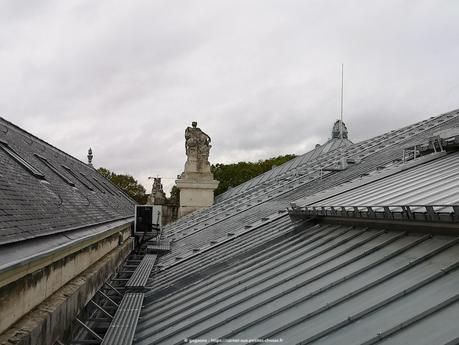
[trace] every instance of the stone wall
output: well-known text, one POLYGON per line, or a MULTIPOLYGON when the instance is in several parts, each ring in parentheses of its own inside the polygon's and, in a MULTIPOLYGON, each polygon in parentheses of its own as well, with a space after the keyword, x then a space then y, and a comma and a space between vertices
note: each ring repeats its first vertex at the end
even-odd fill
MULTIPOLYGON (((133 242, 130 238, 132 229, 130 224, 106 232, 110 235, 95 240, 88 239, 86 243, 81 243, 80 248, 57 260, 52 256, 47 258, 50 262, 45 266, 14 281, 0 288, 0 333, 4 331, 15 322, 22 318, 19 322, 22 326, 15 325, 0 337, 0 344, 10 344, 5 341, 16 333, 20 335, 24 332, 29 333, 38 332, 47 334, 46 338, 65 329, 66 323, 71 321, 85 304, 92 296, 103 282, 113 270, 133 249, 133 242), (75 284, 77 296, 61 290, 70 281, 82 273, 93 266, 90 274, 91 278, 82 278, 84 284, 75 284), (56 319, 53 312, 47 313, 51 296, 60 303, 51 302, 52 308, 56 309, 63 308, 66 318, 60 317, 56 319), (29 313, 35 315, 32 319, 26 314, 43 302, 45 306, 29 313), (97 262, 103 271, 94 271, 94 266, 97 262), (37 329, 43 321, 46 325, 46 330, 37 329), (56 294, 60 290, 60 297, 56 297, 56 294), (73 302, 67 298, 77 298, 73 302), (31 324, 38 327, 31 327, 31 324)), ((30 339, 20 344, 46 344, 48 343, 30 339)), ((23 342, 24 336, 20 336, 23 342)))
POLYGON ((161 223, 163 226, 177 220, 178 208, 179 208, 178 201, 172 197, 171 198, 167 198, 162 185, 160 177, 156 177, 153 184, 151 193, 149 195, 147 200, 147 204, 152 205, 161 205, 161 212, 162 216, 161 219, 161 223))
POLYGON ((176 200, 167 199, 166 204, 162 205, 162 222, 163 226, 175 221, 178 217, 178 209, 179 207, 176 201, 176 200))

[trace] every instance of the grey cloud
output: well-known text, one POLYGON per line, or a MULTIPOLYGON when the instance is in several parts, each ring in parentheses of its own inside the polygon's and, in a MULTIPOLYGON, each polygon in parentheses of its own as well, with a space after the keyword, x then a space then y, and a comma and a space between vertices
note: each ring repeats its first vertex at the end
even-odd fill
POLYGON ((181 172, 184 163, 183 132, 193 119, 214 139, 211 160, 218 162, 258 159, 285 153, 302 153, 327 140, 334 120, 339 117, 340 65, 345 63, 345 118, 352 141, 358 141, 457 107, 459 98, 459 51, 457 18, 459 14, 459 2, 452 0, 439 2, 434 0, 419 1, 271 1, 180 1, 19 1, 1 2, 0 64, 0 113, 1 115, 84 161, 89 145, 94 149, 95 163, 119 172, 130 173, 147 185, 150 173, 172 178, 181 172))

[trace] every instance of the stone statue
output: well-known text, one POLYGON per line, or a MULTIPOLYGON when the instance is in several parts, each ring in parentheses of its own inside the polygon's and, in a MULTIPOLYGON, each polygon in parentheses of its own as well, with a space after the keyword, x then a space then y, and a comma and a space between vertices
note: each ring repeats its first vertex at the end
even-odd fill
POLYGON ((197 126, 197 122, 192 122, 192 127, 187 127, 185 131, 185 147, 187 158, 187 162, 195 162, 198 170, 207 165, 210 165, 208 160, 209 156, 211 138, 199 128, 197 126))
POLYGON ((159 191, 163 191, 163 186, 161 182, 161 178, 155 176, 152 188, 152 193, 158 192, 159 191))
POLYGON ((199 128, 197 126, 197 122, 193 121, 191 127, 187 127, 185 131, 185 149, 187 158, 183 173, 177 177, 176 186, 180 191, 178 216, 181 217, 187 214, 212 205, 214 200, 214 191, 218 186, 218 181, 214 179, 213 175, 210 168, 209 157, 211 138, 199 128))
POLYGON ((166 200, 166 196, 163 190, 163 186, 161 182, 161 178, 157 177, 153 178, 154 181, 152 186, 152 190, 149 197, 148 202, 150 204, 156 205, 160 205, 165 204, 166 200))

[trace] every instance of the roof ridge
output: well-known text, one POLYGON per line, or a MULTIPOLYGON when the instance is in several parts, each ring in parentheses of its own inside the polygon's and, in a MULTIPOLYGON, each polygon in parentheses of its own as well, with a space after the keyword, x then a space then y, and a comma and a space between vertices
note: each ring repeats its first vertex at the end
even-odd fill
MULTIPOLYGON (((358 145, 375 140, 393 132, 401 131, 406 130, 411 127, 419 125, 423 122, 429 121, 434 121, 441 117, 450 115, 454 113, 459 113, 459 108, 438 115, 429 117, 429 118, 408 124, 408 125, 379 134, 367 139, 362 140, 355 143, 351 142, 352 145, 358 145)), ((240 194, 243 190, 239 192, 234 193, 234 191, 229 190, 216 197, 216 201, 219 203, 225 200, 230 199, 240 194), (228 192, 231 194, 226 195, 228 192)), ((323 147, 333 139, 329 139, 323 144, 318 147, 317 146, 310 150, 304 153, 299 155, 292 160, 297 160, 304 156, 313 152, 317 149, 323 147)), ((271 171, 271 170, 251 179, 233 188, 237 188, 248 184, 255 179, 260 177, 271 171)), ((292 161, 288 161, 277 167, 275 168, 278 169, 292 161)), ((334 150, 330 150, 324 153, 328 153, 334 150)), ((343 145, 339 145, 337 148, 341 147, 343 145)), ((453 120, 449 119, 445 121, 453 120)))
MULTIPOLYGON (((40 138, 24 129, 13 123, 1 116, 0 117, 0 122, 4 122, 4 124, 10 127, 18 132, 18 134, 30 136, 33 139, 46 145, 62 154, 63 154, 75 160, 79 163, 83 164, 88 167, 90 167, 89 165, 77 158, 69 154, 53 145, 46 141, 40 138)), ((95 168, 92 169, 96 170, 95 168)))

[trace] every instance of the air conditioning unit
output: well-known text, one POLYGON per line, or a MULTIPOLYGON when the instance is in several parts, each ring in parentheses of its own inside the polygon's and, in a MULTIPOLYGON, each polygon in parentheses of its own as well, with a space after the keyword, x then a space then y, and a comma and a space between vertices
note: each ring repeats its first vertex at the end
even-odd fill
POLYGON ((136 205, 135 210, 135 221, 134 228, 136 233, 148 233, 159 232, 162 226, 161 222, 162 214, 162 210, 161 205, 136 205))

